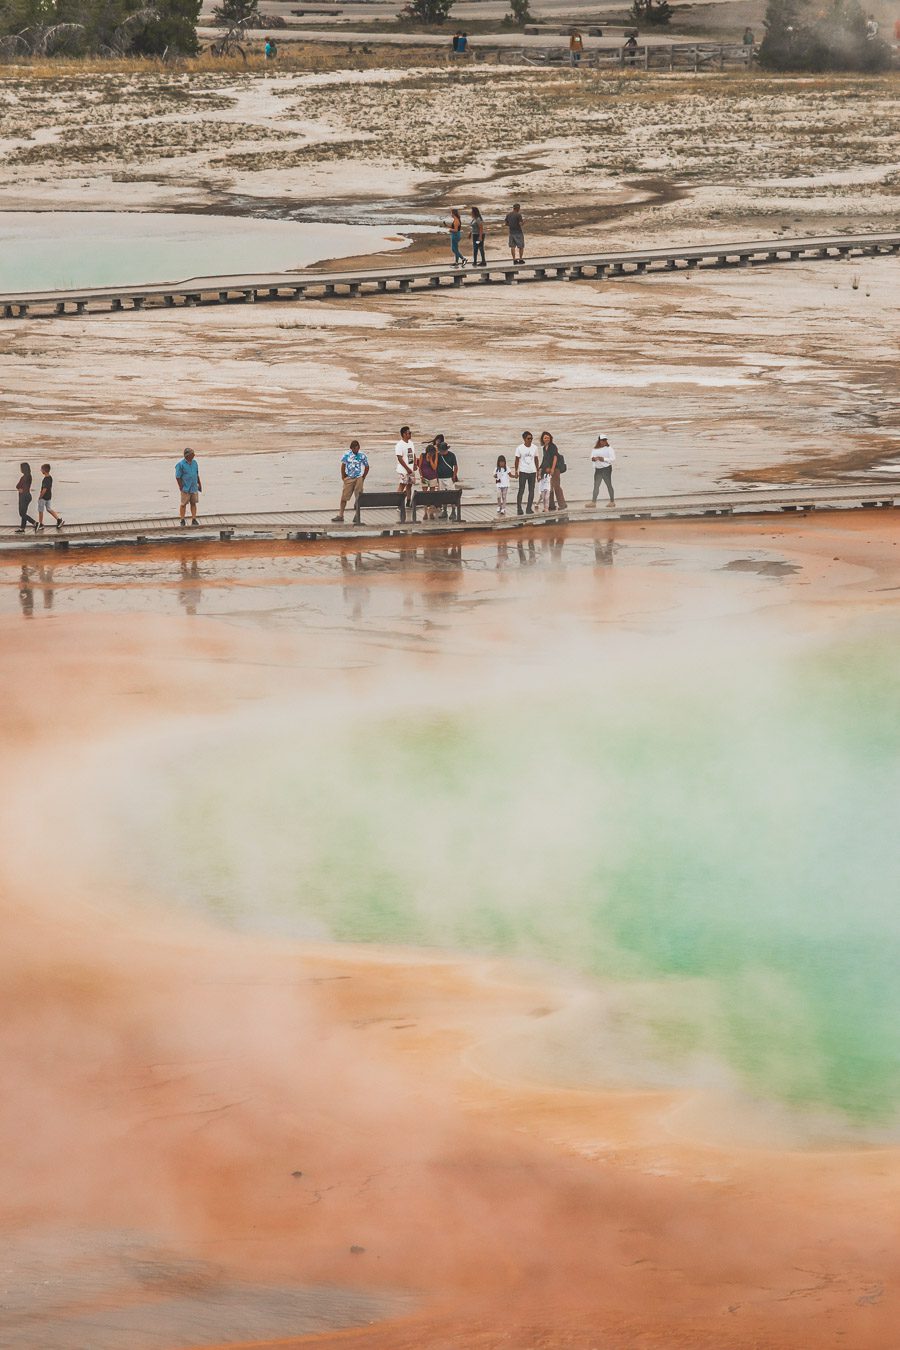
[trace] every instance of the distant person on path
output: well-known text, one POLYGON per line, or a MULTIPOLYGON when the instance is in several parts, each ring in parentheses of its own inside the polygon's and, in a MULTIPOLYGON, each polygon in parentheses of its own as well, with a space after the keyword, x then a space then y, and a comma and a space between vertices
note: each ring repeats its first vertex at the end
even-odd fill
POLYGON ((637 40, 634 34, 631 34, 624 44, 623 49, 626 63, 634 65, 637 53, 637 40))
POLYGON ((755 44, 755 39, 753 31, 748 25, 744 31, 742 39, 743 45, 746 47, 753 47, 755 44))
POLYGON ((462 254, 459 248, 462 230, 462 223, 459 211, 454 208, 451 213, 449 229, 451 248, 455 266, 463 267, 467 264, 467 260, 462 254))
POLYGON ((497 515, 504 516, 507 512, 507 502, 510 480, 510 475, 505 455, 498 456, 494 477, 497 488, 497 515))
POLYGON ((396 444, 395 449, 396 469, 398 476, 398 490, 401 496, 405 498, 407 506, 411 505, 412 493, 414 485, 417 460, 416 453, 409 426, 403 426, 400 431, 400 438, 396 444))
POLYGON ((460 43, 462 35, 459 29, 453 36, 451 44, 451 54, 459 54, 460 50, 460 43))
POLYGON ((579 67, 583 52, 584 46, 582 35, 578 29, 573 29, 570 37, 569 44, 570 63, 574 67, 579 67))
POLYGON ((591 507, 596 507, 599 492, 601 483, 605 483, 609 498, 608 507, 615 507, 615 497, 612 481, 612 469, 616 457, 615 452, 606 436, 601 434, 597 439, 596 443, 591 455, 591 459, 594 471, 593 488, 591 507))
POLYGON ((64 524, 64 520, 50 505, 52 499, 53 483, 50 464, 46 463, 41 466, 42 480, 38 500, 38 522, 35 526, 35 533, 39 530, 44 530, 43 520, 45 511, 55 519, 57 530, 64 524))
MULTIPOLYGON (((435 443, 431 442, 426 447, 420 460, 420 475, 423 492, 435 492, 438 488, 438 468, 439 452, 435 443)), ((436 518, 436 507, 425 507, 424 520, 432 520, 436 518)))
POLYGON ((457 49, 459 53, 464 55, 467 51, 468 39, 466 32, 462 32, 459 37, 457 49))
POLYGON ((266 37, 264 46, 265 58, 267 62, 275 59, 277 55, 277 43, 270 37, 266 37))
POLYGON ((533 443, 533 437, 531 431, 524 431, 522 435, 522 442, 516 450, 514 465, 514 476, 518 479, 517 502, 517 514, 523 514, 522 501, 527 488, 528 495, 526 513, 533 514, 533 508, 537 471, 537 450, 533 443))
POLYGON ((877 38, 879 29, 879 25, 873 14, 869 14, 866 23, 866 36, 867 40, 873 40, 877 38))
POLYGON ((509 245, 514 264, 521 264, 524 260, 524 222, 519 203, 514 203, 512 210, 506 215, 505 221, 509 234, 509 245))
MULTIPOLYGON (((457 457, 448 444, 442 433, 435 437, 435 445, 438 452, 438 476, 437 485, 439 490, 446 491, 454 490, 457 484, 458 474, 458 462, 457 457)), ((447 518, 447 507, 443 506, 441 510, 441 518, 447 518)))
POLYGON ((15 533, 24 533, 28 524, 37 529, 38 522, 28 514, 28 509, 32 501, 32 475, 29 463, 23 461, 20 465, 20 478, 17 483, 18 505, 18 512, 20 519, 20 524, 15 533))
POLYGON ((197 513, 198 499, 202 486, 199 475, 199 468, 192 449, 186 447, 183 457, 176 466, 175 475, 180 492, 180 506, 179 513, 181 525, 185 525, 186 507, 190 505, 192 526, 198 525, 197 513))
POLYGON ((479 251, 481 256, 481 264, 486 266, 486 261, 484 248, 485 228, 483 217, 478 207, 474 206, 470 207, 471 215, 472 251, 472 266, 478 265, 479 251))
POLYGON ((561 473, 565 471, 565 462, 553 440, 552 434, 546 431, 541 434, 542 458, 540 469, 542 474, 547 473, 550 477, 550 483, 549 510, 565 509, 567 504, 560 480, 561 473))
POLYGON ((342 457, 340 465, 342 488, 338 515, 332 518, 333 523, 343 522, 346 507, 349 502, 358 500, 366 477, 369 471, 369 461, 365 454, 361 452, 359 440, 351 440, 349 449, 342 457))

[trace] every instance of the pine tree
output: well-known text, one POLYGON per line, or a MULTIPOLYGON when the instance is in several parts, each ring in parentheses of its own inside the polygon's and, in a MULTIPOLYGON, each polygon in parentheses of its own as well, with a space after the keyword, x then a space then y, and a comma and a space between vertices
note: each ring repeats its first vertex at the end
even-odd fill
POLYGON ((404 21, 430 25, 441 25, 447 21, 454 0, 410 0, 398 16, 404 21))

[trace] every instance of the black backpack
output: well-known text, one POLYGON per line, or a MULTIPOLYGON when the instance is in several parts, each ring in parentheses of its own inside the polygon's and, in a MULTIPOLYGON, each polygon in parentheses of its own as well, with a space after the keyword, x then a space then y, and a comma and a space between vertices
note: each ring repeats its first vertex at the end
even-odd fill
POLYGON ((558 452, 557 459, 557 469, 560 474, 564 474, 567 470, 567 465, 564 456, 558 452))

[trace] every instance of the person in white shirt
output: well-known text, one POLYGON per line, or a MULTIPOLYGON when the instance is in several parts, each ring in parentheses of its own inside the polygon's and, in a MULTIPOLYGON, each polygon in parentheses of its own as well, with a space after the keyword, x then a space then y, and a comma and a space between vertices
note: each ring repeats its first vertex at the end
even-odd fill
POLYGON ((506 457, 501 454, 498 458, 495 473, 495 480, 497 487, 497 514, 502 516, 506 514, 510 475, 507 465, 506 457))
POLYGON ((518 480, 517 503, 517 514, 523 514, 523 498, 527 487, 528 496, 526 513, 533 514, 533 509, 537 471, 538 450, 533 443, 533 437, 531 432, 525 430, 522 434, 522 441, 515 453, 514 475, 518 480))
POLYGON ((412 494, 415 478, 416 462, 416 453, 409 426, 403 426, 400 430, 400 439, 395 445, 396 470, 398 477, 398 493, 405 498, 407 505, 411 505, 412 494))
POLYGON ((550 508, 551 481, 551 476, 549 472, 542 472, 539 477, 537 483, 537 510, 543 512, 549 512, 550 508))
POLYGON ((615 507, 615 497, 612 481, 612 468, 616 457, 615 452, 608 439, 605 435, 601 434, 597 439, 596 443, 591 455, 591 461, 594 469, 593 490, 592 500, 589 506, 596 507, 599 492, 601 483, 605 483, 609 497, 608 507, 615 507))

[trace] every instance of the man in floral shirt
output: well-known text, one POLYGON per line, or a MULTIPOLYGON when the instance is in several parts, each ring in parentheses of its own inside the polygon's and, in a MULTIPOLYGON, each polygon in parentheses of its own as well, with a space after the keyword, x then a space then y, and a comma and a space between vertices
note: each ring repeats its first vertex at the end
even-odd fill
POLYGON ((342 486, 339 514, 332 518, 334 524, 344 522, 344 514, 347 503, 352 501, 361 493, 364 481, 369 471, 369 462, 365 454, 361 452, 359 440, 352 440, 348 451, 343 455, 340 466, 341 470, 342 486))

